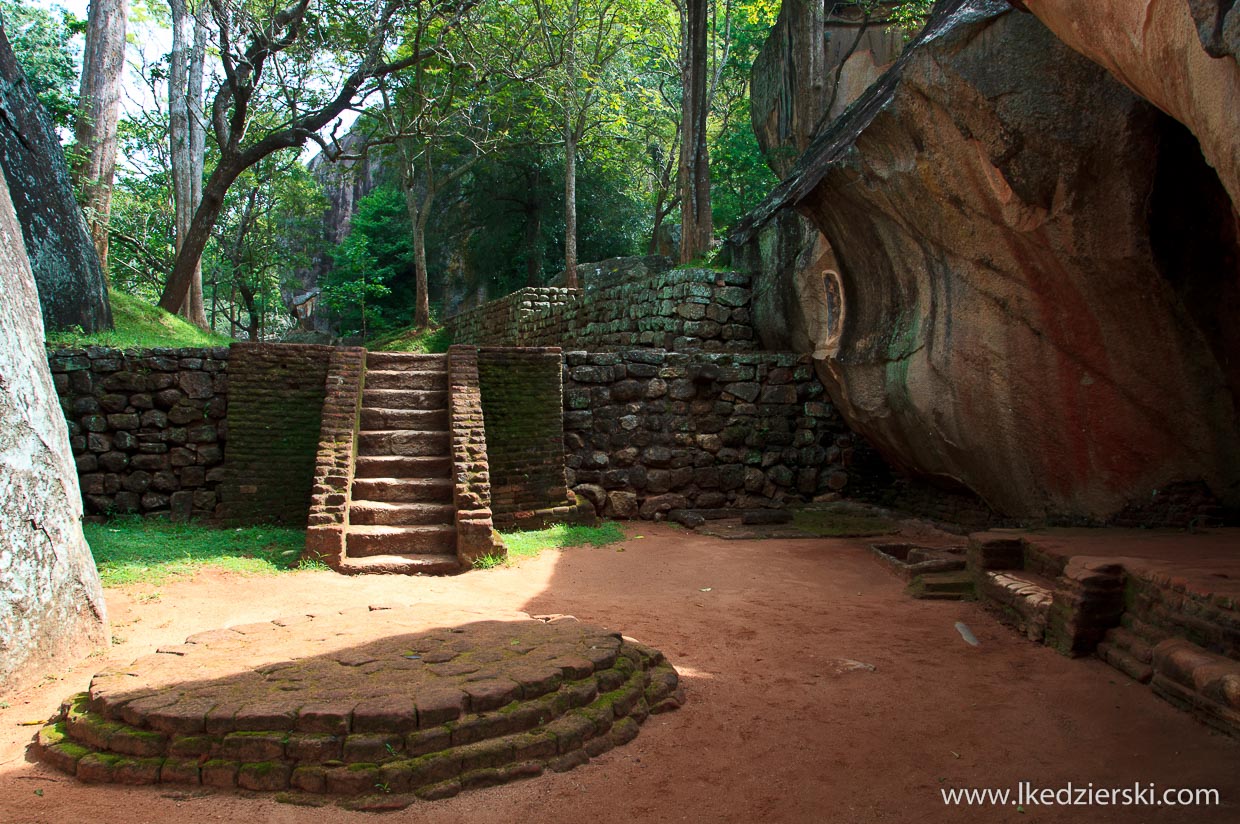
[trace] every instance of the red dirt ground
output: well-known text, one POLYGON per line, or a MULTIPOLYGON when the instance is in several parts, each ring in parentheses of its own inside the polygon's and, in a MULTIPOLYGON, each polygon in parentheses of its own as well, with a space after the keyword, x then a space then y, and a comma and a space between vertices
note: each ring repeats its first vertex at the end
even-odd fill
POLYGON ((267 796, 153 787, 88 786, 27 759, 26 747, 41 721, 108 663, 124 663, 199 631, 314 609, 355 607, 375 603, 433 603, 504 612, 565 613, 620 631, 663 651, 680 671, 689 697, 681 711, 650 718, 635 741, 570 772, 415 805, 381 820, 401 822, 767 822, 1240 822, 1240 742, 1220 736, 1097 660, 1069 660, 1004 628, 973 603, 911 601, 902 594, 903 583, 871 559, 864 539, 724 541, 662 526, 633 525, 623 545, 549 552, 515 566, 444 579, 345 578, 321 571, 258 578, 210 572, 159 587, 108 591, 113 633, 124 641, 17 697, 0 714, 0 824, 91 822, 237 822, 275 824, 369 821, 372 814, 284 805, 267 796), (1010 787, 1023 779, 1041 787, 1147 785, 1218 788, 1222 807, 947 808, 941 800, 941 787, 1010 787), (975 649, 961 641, 954 622, 966 622, 981 642, 975 649), (841 660, 865 662, 876 669, 849 669, 841 660))

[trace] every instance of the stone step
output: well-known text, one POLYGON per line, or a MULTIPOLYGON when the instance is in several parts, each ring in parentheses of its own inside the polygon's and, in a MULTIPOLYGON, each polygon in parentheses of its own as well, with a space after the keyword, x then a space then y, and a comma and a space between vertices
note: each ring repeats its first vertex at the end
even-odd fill
POLYGON ((412 554, 435 555, 449 555, 456 560, 456 529, 454 525, 430 524, 407 526, 379 525, 350 525, 345 531, 346 558, 355 558, 378 555, 407 555, 412 554))
POLYGON ((1140 683, 1149 683, 1153 676, 1153 669, 1150 664, 1139 660, 1117 645, 1108 641, 1102 641, 1097 645, 1096 652, 1097 656, 1114 668, 1122 672, 1140 683))
POLYGON ((1152 648, 1172 636, 1168 632, 1148 624, 1134 616, 1131 612, 1125 612, 1121 617, 1121 625, 1152 648))
POLYGON ((451 504, 399 503, 375 501, 355 501, 350 505, 349 520, 351 525, 450 525, 454 523, 455 507, 451 504))
POLYGON ((1056 582, 1044 576, 1022 570, 987 571, 978 581, 978 596, 998 607, 1001 619, 1013 624, 1031 640, 1041 641, 1044 637, 1055 590, 1057 586, 1056 582))
POLYGON ((451 476, 452 462, 449 457, 432 456, 422 457, 400 456, 358 456, 355 461, 355 479, 428 479, 447 478, 451 476))
POLYGON ((362 431, 358 433, 358 454, 362 456, 382 456, 436 457, 449 455, 451 437, 448 431, 384 430, 362 431))
POLYGON ((1143 639, 1131 631, 1122 627, 1115 627, 1108 630, 1105 636, 1106 642, 1122 650, 1138 661, 1144 664, 1151 664, 1153 659, 1153 647, 1143 639))
POLYGON ((449 503, 453 502, 454 483, 451 478, 402 478, 384 477, 382 478, 356 478, 353 483, 351 496, 354 503, 365 501, 375 501, 399 503, 449 503))
POLYGON ((448 376, 446 370, 432 371, 397 370, 368 370, 365 375, 365 387, 371 389, 448 390, 448 376))
POLYGON ((442 575, 456 574, 465 570, 454 555, 432 554, 400 554, 398 555, 380 555, 352 558, 347 556, 339 567, 339 572, 346 574, 442 575))
POLYGON ((975 590, 975 580, 969 572, 962 570, 945 571, 924 573, 913 577, 905 592, 913 597, 925 600, 961 600, 973 598, 975 590))
POLYGON ((398 370, 407 371, 432 371, 447 370, 447 354, 426 354, 382 352, 368 352, 366 363, 368 370, 394 371, 398 370))
POLYGON ((368 408, 362 408, 360 416, 360 429, 365 430, 431 430, 446 431, 450 427, 447 409, 435 410, 368 408))
POLYGON ((363 392, 363 408, 407 409, 418 410, 446 410, 448 406, 448 392, 444 390, 382 389, 366 388, 363 392))

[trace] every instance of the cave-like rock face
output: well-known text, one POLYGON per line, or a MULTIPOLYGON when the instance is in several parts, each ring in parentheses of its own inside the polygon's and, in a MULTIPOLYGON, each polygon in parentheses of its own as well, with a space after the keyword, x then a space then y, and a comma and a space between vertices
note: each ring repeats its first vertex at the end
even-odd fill
POLYGON ((733 239, 751 242, 779 211, 793 205, 824 234, 833 250, 840 299, 815 340, 820 373, 847 421, 901 468, 971 489, 1000 511, 1015 516, 1105 519, 1176 482, 1201 482, 1231 506, 1240 499, 1240 449, 1236 413, 1240 384, 1240 336, 1234 331, 1240 297, 1235 215, 1225 190, 1189 131, 1122 86, 1104 68, 1071 50, 1035 18, 988 0, 954 0, 941 4, 925 34, 851 108, 816 138, 787 178, 733 239))
POLYGON ((1194 134, 1206 159, 1215 170, 1233 202, 1240 202, 1240 68, 1236 53, 1240 48, 1240 8, 1228 0, 1091 0, 1086 4, 1073 0, 1027 0, 1027 7, 1068 46, 1108 69, 1115 78, 1183 124, 1194 134))
POLYGON ((82 501, 65 425, 43 348, 43 327, 35 284, 4 176, 0 175, 0 452, 0 696, 44 675, 52 659, 83 653, 107 641, 106 623, 100 582, 81 528, 82 501))

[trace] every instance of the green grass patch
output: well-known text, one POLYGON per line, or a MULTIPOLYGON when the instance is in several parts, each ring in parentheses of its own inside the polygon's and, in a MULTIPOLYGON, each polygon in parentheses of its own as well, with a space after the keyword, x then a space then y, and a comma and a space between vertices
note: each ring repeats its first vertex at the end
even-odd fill
POLYGON ((510 564, 517 559, 536 556, 545 549, 584 546, 599 547, 625 540, 623 528, 617 522, 607 521, 597 526, 559 524, 543 530, 504 532, 500 534, 508 550, 507 560, 489 555, 477 560, 474 565, 479 568, 488 568, 502 564, 510 564))
POLYGON ((85 523, 84 530, 104 586, 118 586, 135 583, 157 584, 169 578, 190 575, 206 567, 251 574, 268 574, 286 571, 295 567, 305 542, 305 530, 275 527, 216 528, 196 523, 174 524, 166 521, 120 518, 104 523, 85 523))
POLYGON ((899 527, 894 520, 879 515, 831 510, 802 509, 793 511, 793 523, 795 527, 804 532, 824 537, 865 537, 889 534, 898 531, 899 527))
POLYGON ((373 351, 400 352, 423 354, 434 354, 446 352, 452 343, 450 332, 446 327, 431 327, 420 331, 410 327, 373 339, 366 346, 373 351))
POLYGON ((179 317, 147 303, 138 298, 116 290, 111 290, 109 296, 115 328, 109 331, 86 335, 79 330, 54 333, 47 336, 47 345, 59 348, 95 345, 123 349, 163 347, 207 347, 228 345, 232 342, 230 338, 205 331, 179 317))

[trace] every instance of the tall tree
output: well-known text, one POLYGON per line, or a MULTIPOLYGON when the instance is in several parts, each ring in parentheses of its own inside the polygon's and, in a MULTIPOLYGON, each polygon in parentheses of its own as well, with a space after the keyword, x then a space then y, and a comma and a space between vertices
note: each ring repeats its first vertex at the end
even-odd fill
POLYGON ((89 333, 113 327, 105 278, 81 212, 74 199, 68 167, 54 128, 13 53, 0 20, 0 128, 0 167, 4 171, 36 282, 46 330, 54 332, 78 327, 89 333))
POLYGON ((681 11, 681 63, 682 95, 680 159, 678 169, 678 187, 680 191, 682 226, 679 261, 685 263, 699 257, 709 249, 713 231, 710 201, 710 178, 707 142, 707 120, 711 106, 708 84, 708 10, 711 0, 683 0, 681 11))
POLYGON ((578 229, 577 198, 578 156, 587 134, 599 126, 622 120, 622 107, 617 101, 622 83, 616 72, 618 55, 640 38, 643 27, 658 24, 657 4, 642 0, 534 0, 542 35, 541 48, 546 49, 548 65, 559 66, 543 83, 547 89, 548 101, 558 109, 565 162, 565 283, 570 289, 578 286, 577 263, 578 229))
POLYGON ((246 170, 278 150, 301 146, 310 140, 323 141, 319 133, 346 109, 355 106, 373 91, 377 79, 411 67, 435 54, 445 38, 458 26, 479 0, 378 0, 374 5, 338 0, 296 0, 271 13, 255 14, 250 6, 227 6, 224 0, 210 0, 223 74, 211 107, 211 121, 218 150, 217 162, 203 187, 201 199, 183 239, 159 305, 169 311, 179 311, 190 298, 195 272, 231 185, 246 170), (250 130, 255 109, 270 101, 279 103, 282 116, 273 126, 250 130), (410 25, 423 32, 420 50, 399 49, 395 33, 410 25), (335 46, 329 56, 323 43, 335 46))
POLYGON ((108 243, 108 227, 111 205, 113 177, 115 173, 120 94, 124 63, 127 12, 125 0, 90 0, 78 108, 76 117, 73 174, 74 183, 80 192, 89 227, 103 270, 107 271, 108 243))
MULTIPOLYGON (((172 43, 168 71, 169 139, 173 196, 175 215, 175 243, 178 252, 190 230, 193 217, 202 197, 206 131, 202 106, 203 95, 206 29, 205 24, 205 0, 199 0, 198 8, 192 11, 186 0, 168 0, 171 13, 172 43)), ((207 326, 203 297, 201 256, 192 277, 187 298, 177 312, 199 326, 207 326)))

